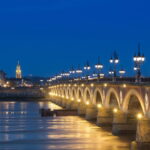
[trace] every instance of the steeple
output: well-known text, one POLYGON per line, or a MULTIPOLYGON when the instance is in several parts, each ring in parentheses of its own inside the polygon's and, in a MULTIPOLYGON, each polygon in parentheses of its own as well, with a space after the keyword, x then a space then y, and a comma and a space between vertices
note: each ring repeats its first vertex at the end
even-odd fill
POLYGON ((21 67, 19 61, 18 62, 18 63, 16 67, 16 77, 17 79, 21 79, 22 78, 22 74, 21 67))

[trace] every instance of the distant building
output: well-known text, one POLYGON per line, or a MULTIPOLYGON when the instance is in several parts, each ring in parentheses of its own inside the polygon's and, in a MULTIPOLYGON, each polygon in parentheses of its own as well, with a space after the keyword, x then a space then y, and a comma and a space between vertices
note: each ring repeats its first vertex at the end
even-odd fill
POLYGON ((16 68, 16 79, 22 79, 22 72, 21 67, 19 63, 19 60, 16 68))
POLYGON ((0 86, 3 86, 5 84, 6 80, 6 73, 4 71, 0 70, 0 86))

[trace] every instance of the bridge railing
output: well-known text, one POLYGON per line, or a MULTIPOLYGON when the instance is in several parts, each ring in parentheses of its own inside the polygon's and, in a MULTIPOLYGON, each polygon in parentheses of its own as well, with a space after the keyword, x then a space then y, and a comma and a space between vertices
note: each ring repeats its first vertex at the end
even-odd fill
POLYGON ((150 77, 141 77, 140 81, 137 81, 135 77, 116 77, 115 79, 110 77, 103 77, 105 78, 100 78, 84 79, 75 79, 71 78, 58 80, 54 81, 50 84, 54 85, 57 84, 63 84, 76 83, 80 84, 81 82, 81 84, 84 83, 105 83, 105 82, 109 83, 113 83, 117 84, 118 82, 118 84, 123 83, 136 84, 136 85, 140 84, 139 85, 143 84, 150 85, 150 77))

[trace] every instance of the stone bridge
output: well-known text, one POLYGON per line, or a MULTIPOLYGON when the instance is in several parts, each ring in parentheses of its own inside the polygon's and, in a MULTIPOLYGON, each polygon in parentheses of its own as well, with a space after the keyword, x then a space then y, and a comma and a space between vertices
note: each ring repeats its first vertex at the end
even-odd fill
POLYGON ((67 109, 73 109, 78 111, 78 115, 84 116, 88 120, 96 120, 98 126, 112 126, 112 133, 116 135, 123 134, 136 133, 136 141, 139 146, 144 144, 146 146, 150 144, 150 86, 145 83, 145 84, 128 83, 124 84, 122 82, 112 83, 114 82, 100 83, 93 83, 79 83, 57 84, 53 85, 49 87, 49 95, 53 102, 57 103, 58 105, 62 106, 67 109))

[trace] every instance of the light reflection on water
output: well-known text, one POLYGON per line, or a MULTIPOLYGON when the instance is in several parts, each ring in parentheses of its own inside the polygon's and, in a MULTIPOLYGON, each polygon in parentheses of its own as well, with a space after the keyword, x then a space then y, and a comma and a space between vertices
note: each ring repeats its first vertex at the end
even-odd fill
POLYGON ((0 150, 70 150, 79 150, 77 149, 86 150, 129 150, 129 146, 130 140, 126 138, 116 137, 118 136, 112 136, 111 132, 98 127, 95 125, 79 117, 57 117, 53 118, 51 117, 45 118, 41 118, 39 114, 39 109, 45 107, 52 107, 56 109, 57 107, 50 103, 46 102, 0 102, 0 150), (8 115, 4 113, 9 111, 8 115), (14 112, 13 114, 9 113, 14 112))

